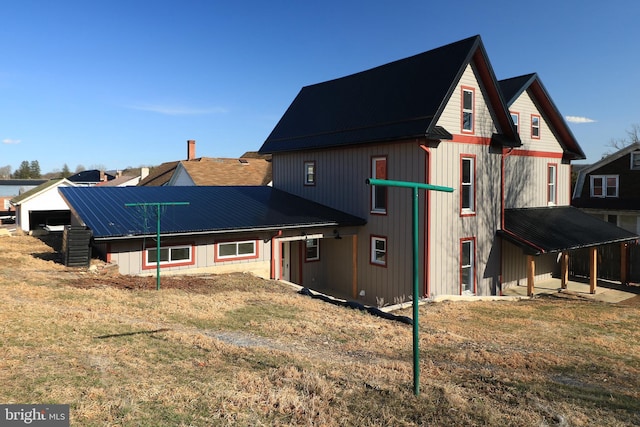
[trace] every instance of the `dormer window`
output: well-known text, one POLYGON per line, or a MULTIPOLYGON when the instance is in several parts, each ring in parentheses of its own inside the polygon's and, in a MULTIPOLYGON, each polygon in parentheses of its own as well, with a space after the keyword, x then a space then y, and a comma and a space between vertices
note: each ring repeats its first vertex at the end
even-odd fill
POLYGON ((617 198, 619 189, 619 179, 618 175, 592 175, 590 178, 591 189, 590 193, 591 197, 608 198, 617 198))
POLYGON ((469 133, 474 133, 474 88, 468 88, 462 87, 462 132, 469 133))
POLYGON ((631 160, 630 169, 633 170, 640 170, 640 151, 636 151, 631 153, 631 160))

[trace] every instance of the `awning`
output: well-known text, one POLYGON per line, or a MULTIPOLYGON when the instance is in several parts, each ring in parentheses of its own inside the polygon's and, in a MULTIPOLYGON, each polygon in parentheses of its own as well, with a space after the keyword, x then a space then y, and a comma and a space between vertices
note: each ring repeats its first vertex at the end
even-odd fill
POLYGON ((515 209, 506 209, 503 230, 498 230, 498 235, 521 247, 526 254, 535 255, 596 246, 639 239, 639 236, 570 206, 529 208, 515 209))

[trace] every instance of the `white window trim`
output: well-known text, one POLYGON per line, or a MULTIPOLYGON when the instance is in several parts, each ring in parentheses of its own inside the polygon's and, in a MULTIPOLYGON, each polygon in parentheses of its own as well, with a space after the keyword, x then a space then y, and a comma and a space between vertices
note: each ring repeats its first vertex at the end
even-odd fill
POLYGON ((320 239, 315 238, 317 239, 307 239, 305 242, 305 261, 307 262, 312 261, 316 261, 320 260, 320 239), (315 256, 311 257, 307 257, 308 252, 307 251, 310 247, 314 247, 316 252, 315 256), (315 244, 312 243, 315 242, 315 244))
MULTIPOLYGON (((180 245, 176 246, 160 246, 160 253, 163 250, 169 250, 169 261, 161 261, 160 264, 161 266, 166 265, 179 264, 186 263, 190 263, 192 260, 193 253, 191 245, 180 245), (174 249, 188 249, 189 257, 186 259, 172 260, 171 255, 174 249)), ((157 249, 154 247, 150 247, 145 249, 145 254, 144 254, 146 261, 146 266, 153 266, 157 265, 156 259, 150 260, 149 255, 149 250, 154 251, 157 249)))
POLYGON ((315 161, 305 161, 304 164, 304 185, 307 186, 314 186, 316 183, 316 165, 315 161), (311 174, 309 172, 309 167, 311 167, 311 174), (310 175, 312 178, 311 180, 309 179, 310 175))
POLYGON ((257 254, 257 245, 255 240, 250 240, 244 241, 223 242, 216 244, 217 259, 224 260, 240 258, 249 257, 255 257, 257 254), (250 243, 253 245, 253 249, 252 253, 248 253, 238 254, 238 249, 239 245, 244 244, 248 244, 246 243, 250 243), (220 250, 222 246, 227 246, 230 245, 235 245, 235 255, 221 255, 220 250))
POLYGON ((590 197, 599 198, 615 198, 619 197, 619 175, 590 175, 590 197), (607 178, 615 178, 616 185, 615 188, 615 195, 607 195, 607 178), (602 195, 594 195, 594 179, 602 179, 602 195))
POLYGON ((557 192, 557 181, 558 169, 556 164, 548 164, 547 171, 548 185, 547 192, 547 196, 548 200, 547 201, 548 205, 552 205, 553 206, 557 204, 558 195, 557 192), (550 173, 552 169, 554 173, 550 173))
POLYGON ((371 242, 370 240, 371 247, 370 262, 375 265, 386 266, 387 264, 387 256, 388 252, 387 243, 387 238, 379 236, 371 236, 371 242), (379 241, 384 243, 384 250, 377 249, 376 244, 379 241), (379 261, 377 256, 376 256, 379 252, 384 254, 384 261, 379 261))
POLYGON ((631 152, 630 159, 630 170, 640 170, 640 151, 634 151, 636 152, 631 152))

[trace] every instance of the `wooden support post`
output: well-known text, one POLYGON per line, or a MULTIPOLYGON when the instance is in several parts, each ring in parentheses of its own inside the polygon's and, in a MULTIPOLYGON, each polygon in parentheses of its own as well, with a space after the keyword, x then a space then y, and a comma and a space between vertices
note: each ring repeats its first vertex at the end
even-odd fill
POLYGON ((620 244, 620 249, 621 257, 620 255, 621 262, 620 266, 621 272, 620 270, 621 283, 624 285, 628 284, 629 281, 628 276, 629 271, 628 250, 628 244, 624 242, 620 244))
POLYGON ((597 247, 590 247, 589 250, 590 272, 590 281, 589 279, 590 287, 590 293, 595 295, 597 284, 597 247))
POLYGON ((357 262, 358 256, 357 250, 358 244, 357 239, 357 235, 354 234, 352 238, 352 297, 354 300, 358 298, 357 290, 358 286, 357 262))
POLYGON ((534 287, 535 267, 535 259, 533 255, 527 255, 527 295, 530 297, 534 295, 534 287))
POLYGON ((563 289, 567 289, 569 265, 569 252, 567 251, 563 251, 561 255, 561 288, 563 289))

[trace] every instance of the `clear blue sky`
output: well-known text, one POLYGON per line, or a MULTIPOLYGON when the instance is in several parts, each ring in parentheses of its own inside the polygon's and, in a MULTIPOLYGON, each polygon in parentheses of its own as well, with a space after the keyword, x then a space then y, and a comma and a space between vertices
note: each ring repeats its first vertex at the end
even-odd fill
POLYGON ((80 164, 86 167, 101 165, 113 170, 186 158, 186 139, 197 139, 197 156, 237 157, 249 150, 258 150, 301 87, 357 72, 475 35, 481 35, 498 80, 536 71, 563 115, 584 119, 569 125, 591 162, 599 160, 611 138, 623 138, 632 124, 640 122, 640 85, 636 82, 640 67, 640 2, 633 0, 600 2, 565 0, 526 2, 461 0, 456 2, 416 1, 309 1, 121 0, 81 1, 20 0, 3 3, 0 15, 0 166, 11 165, 14 171, 23 160, 38 160, 43 173, 62 168, 65 162, 72 171, 80 164))

